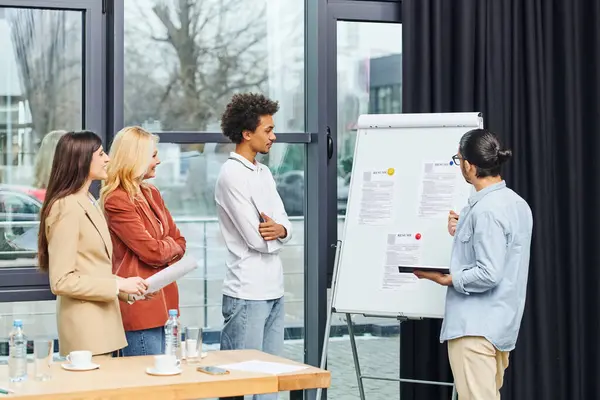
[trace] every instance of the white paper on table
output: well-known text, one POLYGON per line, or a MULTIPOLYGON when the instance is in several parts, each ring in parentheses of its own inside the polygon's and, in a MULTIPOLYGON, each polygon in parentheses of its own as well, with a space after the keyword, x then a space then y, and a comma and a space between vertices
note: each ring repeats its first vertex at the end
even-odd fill
POLYGON ((249 372, 272 374, 276 375, 286 373, 291 373, 309 368, 307 366, 288 364, 279 363, 256 360, 251 360, 238 363, 223 365, 218 367, 229 370, 235 370, 249 372))
MULTIPOLYGON (((165 268, 145 280, 149 283, 147 293, 151 294, 156 292, 187 274, 197 268, 197 262, 195 258, 186 254, 184 257, 170 266, 165 268)), ((145 296, 134 296, 138 299, 143 299, 145 296)))

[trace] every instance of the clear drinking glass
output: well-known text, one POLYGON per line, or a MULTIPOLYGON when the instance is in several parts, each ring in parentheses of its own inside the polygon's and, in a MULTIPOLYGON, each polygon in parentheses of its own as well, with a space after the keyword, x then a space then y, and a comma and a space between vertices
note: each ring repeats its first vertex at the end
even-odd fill
POLYGON ((188 363, 193 363, 197 362, 201 359, 202 347, 202 329, 198 327, 186 327, 185 332, 185 344, 186 358, 188 363))
POLYGON ((39 381, 46 381, 51 379, 51 366, 53 362, 54 345, 54 341, 50 339, 36 339, 34 342, 34 353, 35 379, 39 381))

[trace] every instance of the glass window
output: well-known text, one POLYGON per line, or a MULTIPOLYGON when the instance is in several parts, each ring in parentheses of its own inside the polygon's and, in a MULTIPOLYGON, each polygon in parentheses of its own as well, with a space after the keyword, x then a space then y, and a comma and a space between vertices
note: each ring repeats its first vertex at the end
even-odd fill
MULTIPOLYGON (((348 188, 352 166, 356 136, 356 125, 359 115, 369 113, 401 113, 402 57, 402 25, 395 23, 337 21, 337 126, 338 158, 338 214, 345 215, 348 195, 348 188), (380 40, 384 37, 391 40, 380 40)), ((343 226, 342 219, 339 226, 343 226)), ((342 230, 338 229, 341 235, 342 230)))
POLYGON ((54 146, 60 134, 59 130, 81 130, 83 122, 83 13, 79 11, 0 7, 0 93, 0 267, 17 265, 16 260, 23 260, 31 266, 37 245, 37 222, 54 151, 54 146))
POLYGON ((53 338, 57 338, 56 308, 55 301, 51 301, 21 302, 14 302, 0 303, 0 330, 3 339, 0 343, 0 357, 8 356, 8 344, 6 341, 8 334, 12 328, 13 319, 22 319, 26 335, 31 338, 38 336, 47 336, 53 338))
POLYGON ((385 86, 373 87, 370 88, 369 106, 369 113, 374 114, 381 114, 385 113, 389 114, 401 112, 401 84, 390 84, 385 86))
POLYGON ((124 113, 126 125, 142 125, 154 131, 205 131, 218 132, 220 116, 233 93, 243 91, 259 91, 280 102, 280 110, 275 117, 278 132, 304 132, 304 0, 245 0, 233 1, 209 0, 186 2, 171 0, 157 2, 153 0, 125 0, 125 83, 124 113))

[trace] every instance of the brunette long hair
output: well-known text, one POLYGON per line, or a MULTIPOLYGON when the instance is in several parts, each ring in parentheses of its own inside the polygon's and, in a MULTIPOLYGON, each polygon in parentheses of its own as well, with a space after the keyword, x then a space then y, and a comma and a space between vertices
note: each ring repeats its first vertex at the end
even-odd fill
POLYGON ((102 145, 101 138, 91 131, 82 131, 80 132, 68 132, 61 137, 57 144, 44 201, 40 214, 40 220, 38 240, 38 261, 40 270, 47 272, 49 267, 48 243, 46 233, 46 219, 54 203, 62 198, 77 192, 82 188, 88 179, 93 155, 102 145))

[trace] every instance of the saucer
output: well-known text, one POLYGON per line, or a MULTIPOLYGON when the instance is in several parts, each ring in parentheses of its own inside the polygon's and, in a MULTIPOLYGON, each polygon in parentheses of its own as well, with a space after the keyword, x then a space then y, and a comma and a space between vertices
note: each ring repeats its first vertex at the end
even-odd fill
POLYGON ((98 369, 100 366, 99 364, 91 363, 90 364, 78 366, 71 364, 61 364, 61 367, 66 370, 73 371, 86 371, 98 369))
POLYGON ((202 352, 196 357, 187 357, 185 360, 185 362, 195 364, 193 363, 198 363, 200 360, 205 358, 208 356, 208 352, 202 352))
POLYGON ((146 373, 150 375, 161 376, 168 376, 180 374, 183 370, 179 367, 175 368, 176 369, 170 370, 160 371, 153 367, 149 367, 146 369, 146 373))

